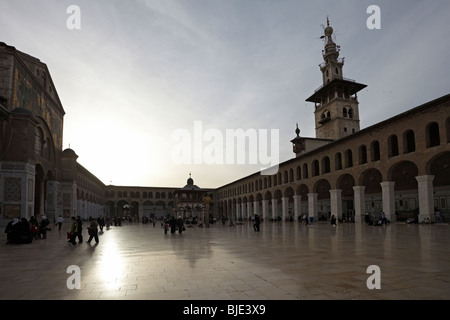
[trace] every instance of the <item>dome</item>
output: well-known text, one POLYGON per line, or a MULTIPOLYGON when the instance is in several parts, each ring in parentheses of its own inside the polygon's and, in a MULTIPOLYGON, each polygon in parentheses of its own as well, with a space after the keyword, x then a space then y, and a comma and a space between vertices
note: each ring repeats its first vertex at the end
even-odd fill
POLYGON ((330 36, 333 34, 333 28, 331 26, 327 26, 324 31, 325 36, 329 37, 330 36))

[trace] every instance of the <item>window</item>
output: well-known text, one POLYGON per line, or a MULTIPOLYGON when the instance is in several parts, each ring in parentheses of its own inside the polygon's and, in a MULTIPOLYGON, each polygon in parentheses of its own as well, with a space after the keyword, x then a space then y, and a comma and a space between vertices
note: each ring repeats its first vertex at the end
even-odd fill
POLYGON ((428 148, 440 145, 439 127, 438 123, 434 122, 430 124, 429 124, 426 129, 427 148, 428 148))
POLYGON ((346 149, 345 156, 345 162, 346 168, 354 167, 353 166, 353 161, 352 152, 349 148, 347 151, 346 149))
POLYGON ((342 156, 340 152, 335 155, 335 170, 341 170, 342 168, 342 156))
POLYGON ((322 159, 322 173, 329 173, 330 171, 330 158, 327 156, 322 159))
POLYGON ((367 149, 365 145, 361 145, 359 148, 359 162, 360 164, 364 164, 367 163, 367 149))
POLYGON ((312 163, 312 176, 318 176, 319 174, 319 164, 318 160, 314 160, 312 163))
POLYGON ((373 141, 371 144, 371 160, 372 162, 380 160, 380 151, 379 142, 377 141, 373 141))
POLYGON ((388 157, 393 157, 398 155, 399 154, 398 147, 398 140, 396 135, 393 135, 388 138, 388 157))

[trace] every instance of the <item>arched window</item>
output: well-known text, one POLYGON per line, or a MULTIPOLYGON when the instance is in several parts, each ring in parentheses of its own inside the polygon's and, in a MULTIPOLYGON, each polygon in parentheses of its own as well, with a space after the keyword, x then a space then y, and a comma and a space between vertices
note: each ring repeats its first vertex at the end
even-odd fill
POLYGON ((308 167, 306 163, 303 165, 303 178, 306 179, 308 178, 308 167))
POLYGON ((330 171, 330 158, 327 156, 322 159, 322 173, 329 173, 330 171))
POLYGON ((342 156, 340 152, 338 152, 335 156, 335 170, 341 170, 342 168, 342 156))
POLYGON ((289 182, 293 182, 294 180, 294 175, 292 167, 289 171, 289 182))
POLYGON ((319 174, 319 164, 318 160, 313 160, 312 165, 312 176, 318 176, 319 174))
POLYGON ((365 145, 361 145, 359 148, 359 153, 358 151, 359 157, 359 164, 363 164, 367 163, 367 149, 365 145))
POLYGON ((427 148, 436 146, 440 145, 439 127, 438 123, 434 122, 433 122, 427 126, 426 131, 426 136, 427 148))
POLYGON ((297 166, 296 169, 296 176, 297 180, 300 180, 301 178, 301 170, 300 166, 297 166))
POLYGON ((398 155, 399 154, 398 145, 398 140, 396 135, 393 135, 388 138, 388 157, 393 157, 398 155))
POLYGON ((404 148, 404 153, 408 153, 416 151, 415 150, 415 135, 413 130, 408 130, 403 134, 404 148))
POLYGON ((371 143, 371 160, 372 162, 380 160, 380 149, 379 142, 376 140, 371 143))
POLYGON ((353 167, 353 162, 352 151, 353 150, 349 149, 345 151, 345 167, 348 168, 353 167))

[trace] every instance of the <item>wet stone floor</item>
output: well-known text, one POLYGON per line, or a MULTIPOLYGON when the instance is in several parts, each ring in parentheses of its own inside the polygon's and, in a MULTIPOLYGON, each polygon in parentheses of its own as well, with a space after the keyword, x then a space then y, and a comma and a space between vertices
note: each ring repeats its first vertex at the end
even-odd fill
MULTIPOLYGON (((188 227, 185 232, 165 235, 159 224, 128 223, 101 232, 99 245, 84 242, 73 247, 66 241, 67 224, 60 232, 53 226, 46 239, 20 245, 6 244, 6 233, 0 244, 0 300, 226 300, 450 300, 450 224, 414 225, 399 223, 376 227, 360 224, 340 224, 336 228, 325 222, 306 226, 297 222, 285 222, 280 225, 275 222, 263 221, 260 232, 255 232, 250 222, 231 226, 220 223, 212 225, 208 228, 188 227)), ((88 238, 87 229, 83 228, 84 240, 88 238)))

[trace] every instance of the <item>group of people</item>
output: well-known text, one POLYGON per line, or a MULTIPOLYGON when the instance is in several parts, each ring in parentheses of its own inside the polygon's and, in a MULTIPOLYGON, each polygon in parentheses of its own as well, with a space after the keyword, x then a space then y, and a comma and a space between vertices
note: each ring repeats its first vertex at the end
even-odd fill
POLYGON ((170 230, 171 234, 175 234, 177 229, 179 234, 182 234, 183 231, 185 231, 184 221, 182 217, 180 216, 176 219, 173 215, 172 217, 168 219, 169 220, 165 219, 163 221, 164 234, 167 234, 170 228, 170 230))
POLYGON ((7 244, 26 244, 30 243, 34 240, 47 238, 47 233, 48 227, 50 223, 46 216, 42 216, 40 222, 33 216, 28 220, 25 218, 13 218, 7 225, 5 229, 5 233, 7 234, 7 244))
MULTIPOLYGON (((100 217, 96 219, 91 217, 89 219, 89 223, 88 230, 89 238, 86 244, 90 244, 93 239, 97 245, 99 242, 99 228, 101 233, 106 224, 107 231, 110 227, 110 222, 109 218, 104 219, 101 215, 100 217)), ((75 217, 71 217, 71 223, 70 230, 68 233, 68 243, 70 243, 74 246, 77 245, 77 241, 78 239, 78 244, 83 242, 83 222, 80 216, 75 217)))
POLYGON ((380 217, 377 218, 369 214, 371 213, 367 212, 365 214, 365 223, 369 225, 378 226, 380 226, 384 224, 386 225, 391 222, 390 221, 386 216, 384 212, 381 212, 380 217))

